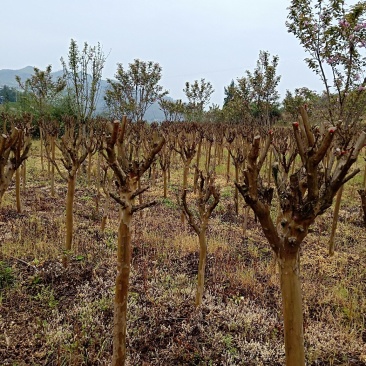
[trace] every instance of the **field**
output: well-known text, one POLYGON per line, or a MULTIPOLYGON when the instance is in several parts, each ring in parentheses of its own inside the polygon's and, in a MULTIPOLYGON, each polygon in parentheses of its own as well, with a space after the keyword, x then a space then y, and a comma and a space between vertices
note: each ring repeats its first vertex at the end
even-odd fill
MULTIPOLYGON (((283 365, 285 359, 281 297, 277 270, 272 253, 259 225, 250 212, 247 232, 243 236, 243 201, 241 201, 239 217, 234 214, 233 182, 226 183, 224 158, 217 170, 217 181, 221 188, 221 200, 210 221, 208 233, 208 257, 203 305, 196 309, 194 303, 198 263, 198 238, 187 223, 181 223, 181 213, 176 194, 181 186, 182 170, 178 157, 173 164, 167 198, 162 198, 162 178, 160 171, 154 186, 144 195, 144 199, 157 199, 157 205, 133 216, 132 265, 129 294, 127 339, 128 365, 283 365)), ((56 178, 56 198, 51 197, 47 169, 41 170, 39 155, 39 144, 35 141, 27 166, 27 185, 22 194, 23 213, 16 212, 14 185, 7 191, 0 213, 0 365, 110 365, 112 350, 113 306, 118 218, 119 207, 112 201, 107 227, 103 233, 100 229, 102 214, 95 206, 96 190, 93 184, 89 186, 85 174, 79 173, 75 196, 74 245, 68 269, 62 267, 66 184, 60 177, 56 178)), ((363 184, 361 173, 345 186, 338 225, 335 256, 329 257, 327 248, 332 219, 331 209, 317 219, 302 247, 301 267, 306 357, 308 365, 366 365, 366 266, 365 230, 362 220, 360 200, 356 190, 363 184)), ((193 174, 191 170, 188 184, 192 186, 193 174)), ((273 211, 277 208, 276 197, 273 202, 273 211)), ((358 163, 362 169, 363 158, 358 163)))

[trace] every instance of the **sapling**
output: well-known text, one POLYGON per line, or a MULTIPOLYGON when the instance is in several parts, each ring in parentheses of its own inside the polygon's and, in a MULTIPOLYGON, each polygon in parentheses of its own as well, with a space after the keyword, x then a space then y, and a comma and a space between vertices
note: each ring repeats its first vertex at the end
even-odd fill
MULTIPOLYGON (((84 129, 82 124, 72 117, 64 117, 64 126, 65 130, 64 134, 59 141, 54 142, 62 154, 61 162, 66 170, 66 173, 60 169, 59 165, 55 158, 54 160, 47 149, 46 150, 48 160, 53 164, 60 176, 68 183, 66 199, 66 219, 65 223, 66 227, 65 252, 69 252, 72 248, 73 232, 73 207, 77 173, 80 167, 87 157, 89 151, 97 148, 95 139, 89 139, 83 132, 84 129)), ((66 267, 68 263, 68 257, 66 253, 63 257, 63 265, 66 267)), ((89 126, 91 136, 92 134, 92 126, 89 126)))
POLYGON ((198 197, 196 203, 198 210, 198 214, 196 218, 187 202, 187 189, 184 190, 181 197, 183 209, 188 221, 189 225, 193 228, 199 239, 199 259, 198 278, 195 305, 198 306, 202 304, 202 302, 204 287, 205 272, 207 257, 207 240, 206 235, 211 214, 219 202, 220 197, 219 188, 215 185, 213 177, 209 175, 206 177, 203 176, 202 171, 200 171, 200 177, 198 187, 198 197))

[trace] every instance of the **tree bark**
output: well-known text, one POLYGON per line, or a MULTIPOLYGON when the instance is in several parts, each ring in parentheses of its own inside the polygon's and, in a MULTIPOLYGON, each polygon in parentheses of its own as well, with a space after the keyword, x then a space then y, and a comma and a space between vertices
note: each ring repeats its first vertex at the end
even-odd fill
POLYGON ((20 191, 20 168, 18 168, 15 173, 16 175, 15 183, 16 201, 17 212, 20 213, 22 212, 21 202, 20 191))
POLYGON ((114 314, 113 341, 113 351, 112 366, 124 366, 126 359, 126 339, 127 317, 127 310, 128 292, 131 257, 131 236, 130 227, 132 215, 128 209, 122 209, 122 211, 118 234, 117 263, 117 271, 115 291, 114 314))
POLYGON ((335 242, 334 242, 337 226, 341 201, 344 186, 342 185, 338 192, 337 191, 336 200, 333 216, 332 228, 331 232, 329 244, 329 254, 330 256, 334 255, 335 247, 335 242))
POLYGON ((163 197, 166 198, 167 198, 167 171, 165 170, 163 170, 163 174, 164 190, 163 197))
POLYGON ((305 366, 304 345, 303 322, 301 287, 299 275, 299 254, 297 250, 296 253, 287 253, 279 260, 280 270, 280 280, 283 306, 284 326, 286 360, 286 366, 305 366))
POLYGON ((204 287, 205 274, 205 270, 207 258, 207 249, 206 232, 206 228, 202 228, 199 234, 199 243, 200 249, 199 256, 198 279, 196 296, 196 300, 195 303, 197 307, 201 305, 202 303, 204 287))
POLYGON ((66 203, 66 239, 65 248, 66 252, 63 258, 63 264, 66 268, 68 264, 68 254, 67 252, 71 250, 72 246, 73 232, 73 206, 75 190, 76 176, 68 174, 68 185, 66 203))

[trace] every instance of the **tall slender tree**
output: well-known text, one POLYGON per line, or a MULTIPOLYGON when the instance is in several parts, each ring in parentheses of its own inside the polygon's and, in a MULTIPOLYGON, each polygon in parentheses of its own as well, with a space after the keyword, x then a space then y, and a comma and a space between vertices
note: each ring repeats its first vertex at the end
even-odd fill
POLYGON ((136 59, 131 63, 126 71, 121 63, 117 64, 117 71, 115 75, 116 80, 108 79, 109 87, 106 92, 105 99, 107 105, 109 109, 109 113, 116 118, 121 118, 125 115, 134 122, 142 120, 148 108, 157 101, 162 99, 168 92, 163 90, 163 87, 159 85, 162 69, 158 63, 151 61, 143 61, 136 59))

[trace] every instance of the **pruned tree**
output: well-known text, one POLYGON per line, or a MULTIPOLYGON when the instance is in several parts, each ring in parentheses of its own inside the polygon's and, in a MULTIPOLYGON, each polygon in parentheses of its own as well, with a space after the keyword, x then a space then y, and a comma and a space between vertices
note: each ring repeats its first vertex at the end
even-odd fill
MULTIPOLYGON (((280 278, 283 306, 286 360, 286 365, 305 365, 303 330, 303 323, 302 302, 299 270, 301 245, 308 232, 309 226, 314 223, 316 217, 324 213, 332 204, 333 198, 344 184, 358 173, 359 169, 349 172, 365 142, 366 133, 362 132, 358 139, 354 143, 348 155, 344 155, 337 160, 331 160, 325 170, 321 163, 330 148, 336 133, 336 127, 329 127, 325 134, 321 135, 318 130, 312 131, 304 108, 301 112, 302 117, 299 122, 292 123, 296 147, 302 162, 300 169, 289 176, 275 165, 273 172, 280 208, 275 221, 271 218, 270 207, 268 202, 269 188, 263 185, 260 173, 264 160, 270 144, 266 143, 264 148, 260 149, 260 136, 255 136, 249 153, 247 166, 244 172, 244 183, 235 182, 237 187, 247 203, 257 216, 266 238, 276 257, 280 270, 280 278), (302 135, 300 131, 306 131, 302 135)), ((272 137, 268 136, 267 141, 272 137)))
POLYGON ((163 90, 163 87, 159 85, 162 69, 160 65, 152 61, 142 61, 136 58, 134 62, 129 64, 129 67, 126 71, 121 63, 117 64, 117 71, 115 75, 116 81, 108 78, 109 87, 106 91, 105 100, 109 109, 109 113, 115 118, 121 118, 125 115, 134 122, 143 120, 145 113, 150 106, 157 101, 162 99, 168 92, 163 90))
POLYGON ((134 213, 142 210, 155 204, 155 201, 146 203, 139 205, 135 205, 135 198, 145 192, 149 187, 138 188, 138 182, 154 161, 156 156, 162 148, 165 142, 164 138, 160 138, 156 135, 148 155, 142 160, 130 159, 127 152, 128 142, 126 135, 127 119, 124 118, 121 125, 119 121, 115 121, 109 125, 108 135, 105 142, 105 148, 103 154, 108 164, 115 174, 117 195, 110 193, 110 196, 119 204, 121 209, 119 226, 118 231, 117 254, 117 271, 115 291, 113 332, 113 348, 112 365, 117 366, 124 365, 126 358, 127 305, 129 281, 131 262, 131 221, 134 213))
POLYGON ((188 222, 198 236, 199 242, 199 257, 198 278, 196 296, 195 302, 196 306, 200 306, 202 303, 204 288, 205 272, 207 257, 207 240, 206 236, 210 217, 219 202, 220 196, 219 188, 215 185, 213 176, 208 175, 204 176, 200 170, 200 176, 198 184, 198 197, 196 203, 198 211, 198 215, 194 214, 187 201, 187 189, 184 190, 181 197, 181 203, 188 222))
POLYGON ((57 171, 67 184, 66 207, 66 219, 65 223, 66 228, 65 249, 65 254, 63 258, 63 263, 66 268, 68 261, 68 252, 72 249, 73 233, 73 210, 77 173, 80 167, 85 160, 89 151, 97 149, 96 139, 89 139, 88 137, 93 135, 93 126, 89 124, 87 133, 85 133, 85 126, 74 118, 65 116, 63 121, 64 123, 64 133, 60 140, 55 140, 56 145, 62 154, 61 162, 66 172, 61 169, 57 160, 52 157, 50 150, 46 149, 48 159, 55 167, 57 171))
MULTIPOLYGON (((31 145, 31 117, 28 113, 21 117, 22 120, 18 128, 14 120, 12 125, 8 127, 8 132, 0 135, 0 207, 1 205, 2 199, 12 180, 14 174, 28 157, 29 152, 31 145)), ((16 182, 17 206, 18 213, 21 211, 20 200, 19 175, 16 182)))

